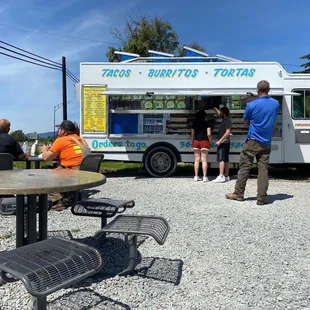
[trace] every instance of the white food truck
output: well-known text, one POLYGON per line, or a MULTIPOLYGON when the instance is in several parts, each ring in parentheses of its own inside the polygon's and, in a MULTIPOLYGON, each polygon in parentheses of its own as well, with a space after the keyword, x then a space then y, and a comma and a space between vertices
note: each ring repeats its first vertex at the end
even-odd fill
MULTIPOLYGON (((233 125, 231 137, 230 162, 238 165, 240 152, 244 144, 247 130, 243 125, 243 114, 249 94, 256 94, 257 81, 264 79, 269 80, 271 88, 270 95, 279 101, 280 109, 273 133, 271 164, 287 163, 292 164, 310 162, 310 74, 290 74, 277 62, 244 62, 221 55, 211 57, 206 54, 184 46, 186 53, 186 57, 175 57, 169 54, 149 50, 151 57, 141 57, 135 54, 116 52, 123 60, 119 62, 80 63, 80 82, 77 86, 81 112, 80 114, 81 134, 94 152, 104 153, 105 160, 142 162, 150 175, 157 177, 169 176, 173 174, 178 162, 192 163, 194 158, 190 143, 191 126, 196 110, 205 109, 208 119, 212 121, 212 134, 214 143, 217 137, 220 119, 216 118, 213 107, 227 106, 230 110, 233 125)), ((211 165, 216 163, 216 148, 213 142, 208 159, 211 165)))

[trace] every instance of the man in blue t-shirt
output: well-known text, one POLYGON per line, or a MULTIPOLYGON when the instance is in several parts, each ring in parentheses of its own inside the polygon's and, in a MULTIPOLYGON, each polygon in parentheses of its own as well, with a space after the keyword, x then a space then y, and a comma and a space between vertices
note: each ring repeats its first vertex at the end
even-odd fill
POLYGON ((257 85, 258 98, 248 103, 244 115, 244 124, 249 127, 248 133, 246 139, 246 143, 244 148, 240 155, 238 178, 235 187, 234 193, 226 194, 226 198, 240 201, 244 201, 244 195, 246 184, 250 174, 250 170, 255 157, 257 161, 258 168, 257 191, 257 205, 264 205, 266 202, 267 192, 269 183, 268 178, 268 167, 271 150, 271 143, 274 124, 275 123, 279 108, 279 102, 268 95, 270 88, 269 81, 262 80, 257 85))

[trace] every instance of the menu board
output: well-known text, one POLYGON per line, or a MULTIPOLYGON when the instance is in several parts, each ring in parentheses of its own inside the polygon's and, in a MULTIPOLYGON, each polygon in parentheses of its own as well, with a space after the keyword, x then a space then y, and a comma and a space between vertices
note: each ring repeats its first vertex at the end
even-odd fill
POLYGON ((83 132, 106 132, 106 105, 107 107, 106 100, 106 95, 103 95, 103 93, 106 89, 106 87, 90 86, 84 86, 83 89, 83 132))

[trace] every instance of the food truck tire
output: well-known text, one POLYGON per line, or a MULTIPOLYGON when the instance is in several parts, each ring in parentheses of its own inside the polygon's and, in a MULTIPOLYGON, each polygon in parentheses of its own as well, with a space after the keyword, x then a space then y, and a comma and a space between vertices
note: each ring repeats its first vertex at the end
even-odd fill
POLYGON ((148 151, 144 159, 144 165, 147 171, 151 176, 156 177, 168 177, 172 175, 175 171, 177 166, 177 158, 175 152, 171 148, 164 146, 156 146, 148 151))

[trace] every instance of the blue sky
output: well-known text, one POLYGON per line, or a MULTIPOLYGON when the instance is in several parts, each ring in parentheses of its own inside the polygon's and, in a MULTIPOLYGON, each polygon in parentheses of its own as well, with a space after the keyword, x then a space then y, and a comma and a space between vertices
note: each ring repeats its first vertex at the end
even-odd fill
MULTIPOLYGON (((310 43, 308 36, 310 29, 309 16, 310 0, 289 1, 285 0, 271 0, 262 4, 256 1, 240 0, 236 1, 226 0, 211 1, 207 0, 159 0, 155 1, 137 0, 116 0, 112 1, 92 0, 0 0, 0 23, 15 26, 108 42, 117 43, 110 33, 110 28, 123 28, 127 15, 137 13, 137 5, 151 16, 157 15, 167 19, 179 35, 180 41, 187 44, 195 41, 206 48, 209 55, 222 54, 243 60, 264 61, 279 61, 289 72, 300 69, 285 64, 299 65, 303 62, 298 57, 310 53, 310 43)), ((12 130, 21 129, 26 133, 35 131, 40 132, 53 131, 53 114, 54 106, 62 102, 61 73, 22 62, 0 55, 0 83, 1 101, 0 118, 8 118, 12 124, 12 130)), ((11 27, 0 26, 0 38, 4 41, 61 63, 61 56, 66 56, 68 69, 79 78, 79 63, 85 61, 106 61, 107 44, 71 39, 18 29, 11 27)), ((79 109, 76 98, 76 93, 72 82, 68 78, 68 100, 72 101, 68 106, 68 118, 77 121, 79 117, 79 109)), ((56 112, 56 124, 61 121, 62 113, 61 109, 56 112)))

